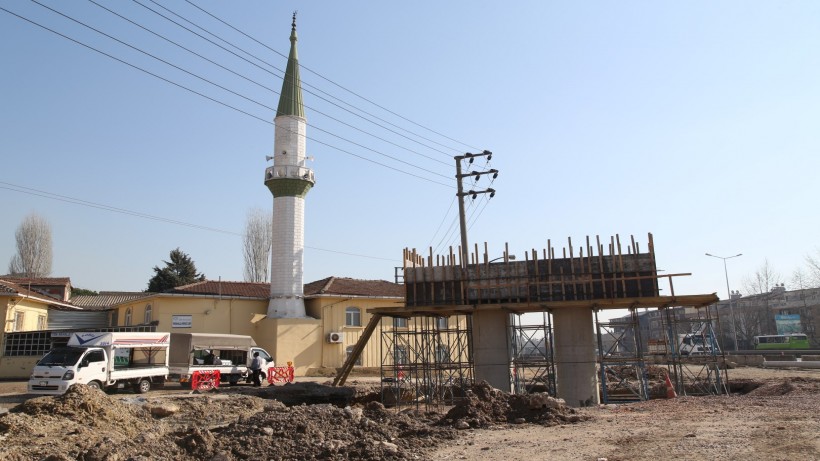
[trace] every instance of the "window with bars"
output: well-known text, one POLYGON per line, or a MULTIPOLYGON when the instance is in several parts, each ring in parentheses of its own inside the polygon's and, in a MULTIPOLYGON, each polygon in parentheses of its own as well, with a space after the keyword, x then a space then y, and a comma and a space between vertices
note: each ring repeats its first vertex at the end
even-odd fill
MULTIPOLYGON (((346 349, 346 357, 348 357, 349 358, 355 348, 354 344, 353 346, 348 346, 346 349)), ((357 358, 354 364, 356 366, 362 366, 362 354, 360 354, 357 358)))
POLYGON ((39 331, 33 332, 9 333, 5 334, 3 355, 7 357, 18 356, 42 356, 52 348, 52 342, 50 332, 39 331))
POLYGON ((149 303, 145 308, 144 319, 144 324, 148 324, 152 322, 152 307, 149 303))
POLYGON ((43 315, 39 315, 38 317, 37 330, 46 330, 47 328, 47 316, 43 315))
POLYGON ((132 321, 132 309, 133 308, 129 307, 126 309, 125 316, 125 326, 130 326, 132 321))

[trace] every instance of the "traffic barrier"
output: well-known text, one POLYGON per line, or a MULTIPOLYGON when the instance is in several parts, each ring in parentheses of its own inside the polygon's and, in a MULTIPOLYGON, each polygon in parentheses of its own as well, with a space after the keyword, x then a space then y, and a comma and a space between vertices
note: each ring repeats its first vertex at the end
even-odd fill
POLYGON ((269 384, 280 383, 289 383, 294 381, 294 368, 291 364, 291 366, 279 367, 270 367, 268 370, 267 380, 269 384))
POLYGON ((191 389, 196 390, 205 391, 218 388, 221 380, 221 374, 219 370, 198 370, 193 372, 191 379, 191 389))

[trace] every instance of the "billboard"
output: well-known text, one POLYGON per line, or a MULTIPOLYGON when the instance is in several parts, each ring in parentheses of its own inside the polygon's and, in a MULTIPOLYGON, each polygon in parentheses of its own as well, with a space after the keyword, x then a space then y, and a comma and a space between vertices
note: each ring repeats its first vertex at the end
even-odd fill
POLYGON ((774 316, 778 335, 792 334, 799 333, 803 333, 800 320, 800 315, 794 314, 779 314, 774 316))

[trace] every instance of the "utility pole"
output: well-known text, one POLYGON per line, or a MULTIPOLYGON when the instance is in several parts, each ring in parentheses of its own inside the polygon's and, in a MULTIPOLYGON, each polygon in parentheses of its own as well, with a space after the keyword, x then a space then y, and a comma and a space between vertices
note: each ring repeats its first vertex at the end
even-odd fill
POLYGON ((494 180, 498 175, 498 170, 492 169, 485 171, 471 171, 466 173, 462 173, 461 161, 468 159, 471 165, 476 157, 486 156, 488 161, 492 159, 492 152, 485 150, 481 153, 477 154, 467 153, 464 155, 454 157, 456 164, 457 193, 459 208, 459 213, 461 237, 461 250, 462 267, 466 267, 469 262, 469 252, 464 202, 464 196, 469 195, 474 199, 480 194, 488 193, 492 198, 496 191, 492 188, 480 190, 470 190, 464 193, 463 186, 463 178, 472 176, 478 179, 483 175, 492 174, 494 180))

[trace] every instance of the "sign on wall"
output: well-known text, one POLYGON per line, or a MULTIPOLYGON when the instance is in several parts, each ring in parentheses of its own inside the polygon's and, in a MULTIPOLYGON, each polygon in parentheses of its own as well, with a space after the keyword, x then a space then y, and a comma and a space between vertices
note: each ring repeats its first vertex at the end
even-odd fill
POLYGON ((192 315, 172 315, 172 328, 192 328, 192 315))
POLYGON ((802 329, 800 319, 800 315, 790 314, 781 314, 775 315, 775 319, 777 331, 777 334, 781 335, 798 333, 802 333, 802 329))

